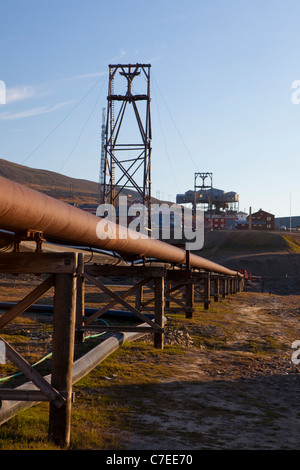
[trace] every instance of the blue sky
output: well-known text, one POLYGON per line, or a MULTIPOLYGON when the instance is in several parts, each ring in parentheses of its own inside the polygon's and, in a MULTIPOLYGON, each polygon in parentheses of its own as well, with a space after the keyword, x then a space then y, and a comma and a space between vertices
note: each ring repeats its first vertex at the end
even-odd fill
POLYGON ((0 79, 6 83, 7 103, 0 106, 0 157, 16 163, 63 173, 69 176, 98 181, 100 168, 102 108, 106 106, 109 63, 151 63, 152 163, 152 194, 167 198, 193 188, 195 172, 213 172, 214 187, 228 191, 236 191, 240 197, 240 209, 265 210, 281 216, 300 215, 300 104, 292 103, 292 83, 300 78, 300 2, 296 0, 186 0, 116 1, 92 0, 0 0, 0 79))

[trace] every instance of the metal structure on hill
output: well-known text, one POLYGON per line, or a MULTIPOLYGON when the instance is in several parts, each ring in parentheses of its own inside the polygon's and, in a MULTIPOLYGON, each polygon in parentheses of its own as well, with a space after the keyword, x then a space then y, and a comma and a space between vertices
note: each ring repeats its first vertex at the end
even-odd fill
POLYGON ((137 192, 139 198, 148 209, 148 228, 151 228, 151 143, 150 84, 150 64, 135 64, 119 65, 109 65, 109 80, 107 102, 108 100, 107 113, 105 149, 104 180, 103 184, 102 203, 108 203, 118 207, 118 198, 124 188, 128 188, 137 192), (135 85, 139 88, 137 93, 132 92, 135 85))

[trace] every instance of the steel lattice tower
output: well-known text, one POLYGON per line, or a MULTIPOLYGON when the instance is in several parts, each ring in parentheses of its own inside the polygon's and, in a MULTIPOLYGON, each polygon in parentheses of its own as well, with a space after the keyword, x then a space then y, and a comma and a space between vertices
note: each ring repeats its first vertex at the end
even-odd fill
POLYGON ((196 210, 198 204, 203 204, 201 198, 206 194, 208 202, 207 206, 208 212, 210 216, 211 230, 213 226, 213 217, 212 219, 213 213, 213 174, 206 172, 202 172, 200 173, 195 173, 194 178, 194 194, 193 211, 195 217, 196 210), (209 183, 206 183, 206 178, 209 178, 209 183), (202 182, 199 184, 198 179, 202 182))
POLYGON ((151 229, 151 142, 150 85, 150 64, 119 65, 109 65, 108 103, 107 108, 104 175, 103 188, 103 203, 108 203, 117 206, 120 193, 126 188, 134 190, 138 194, 138 198, 148 209, 148 225, 151 229), (136 85, 139 89, 136 93, 132 93, 136 85))

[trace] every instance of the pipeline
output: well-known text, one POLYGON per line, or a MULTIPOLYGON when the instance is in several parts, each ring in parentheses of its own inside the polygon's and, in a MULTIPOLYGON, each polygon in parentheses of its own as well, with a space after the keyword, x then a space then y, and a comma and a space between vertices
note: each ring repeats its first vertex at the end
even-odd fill
MULTIPOLYGON (((96 216, 20 184, 0 176, 0 229, 16 232, 22 232, 30 230, 42 232, 44 237, 50 242, 69 245, 84 246, 121 254, 135 255, 140 258, 153 258, 157 260, 183 265, 187 263, 186 251, 158 240, 153 239, 141 234, 136 238, 137 233, 108 221, 117 238, 110 238, 106 232, 100 233, 97 227, 100 219, 96 216)), ((126 333, 122 332, 111 336, 73 363, 73 385, 86 375, 113 352, 123 345, 124 341, 132 341, 142 337, 148 333, 142 332, 126 333)), ((233 276, 242 275, 237 272, 194 254, 190 254, 189 262, 192 267, 233 276)), ((0 411, 0 424, 4 423, 23 410, 35 405, 37 402, 2 401, 0 411)), ((36 388, 32 382, 27 382, 16 389, 35 390, 36 388)), ((45 376, 46 380, 51 381, 51 376, 45 376)))
MULTIPOLYGON (((186 264, 186 251, 182 249, 156 239, 152 239, 140 233, 138 239, 136 232, 108 221, 109 226, 116 232, 116 238, 111 238, 104 231, 99 234, 99 217, 20 184, 0 176, 0 228, 17 232, 33 230, 42 232, 45 238, 56 243, 61 243, 93 247, 104 250, 135 255, 141 258, 154 258, 158 260, 180 264, 186 264)), ((239 273, 191 253, 189 262, 192 267, 230 275, 239 275, 239 273)))
MULTIPOLYGON (((118 320, 135 320, 137 319, 136 315, 132 312, 125 310, 113 310, 109 309, 100 317, 103 318, 118 320)), ((53 305, 33 304, 24 311, 24 313, 32 313, 37 315, 46 316, 53 316, 53 305)), ((0 313, 2 309, 5 311, 10 309, 15 306, 18 302, 0 302, 0 313)), ((98 308, 89 307, 85 307, 85 316, 87 318, 99 310, 98 308)), ((144 317, 152 318, 154 314, 148 313, 143 313, 144 317)))

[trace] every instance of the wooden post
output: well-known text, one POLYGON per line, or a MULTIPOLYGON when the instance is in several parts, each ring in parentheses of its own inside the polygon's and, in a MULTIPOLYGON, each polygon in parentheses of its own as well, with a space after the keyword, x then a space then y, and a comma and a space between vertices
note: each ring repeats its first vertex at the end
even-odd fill
POLYGON ((222 277, 221 281, 223 282, 221 282, 222 288, 222 297, 225 298, 226 298, 226 277, 222 277))
POLYGON ((76 295, 76 279, 74 274, 55 274, 54 316, 53 319, 53 342, 52 359, 51 382, 52 386, 62 393, 67 401, 59 408, 50 402, 49 427, 49 438, 58 445, 68 447, 70 443, 71 419, 72 377, 74 346, 75 315, 76 295))
POLYGON ((219 298, 219 277, 216 277, 214 280, 214 301, 217 302, 218 302, 219 298))
POLYGON ((228 277, 226 277, 225 290, 226 288, 225 293, 227 295, 231 294, 230 293, 230 278, 228 277))
MULTIPOLYGON (((163 328, 164 324, 163 325, 164 309, 164 277, 157 277, 154 279, 155 289, 155 309, 154 316, 155 322, 159 326, 163 328)), ((164 343, 164 333, 160 332, 154 332, 154 347, 159 349, 163 349, 164 343)))
POLYGON ((204 289, 204 309, 209 309, 210 299, 210 272, 207 272, 205 280, 204 289))
POLYGON ((194 305, 194 283, 190 282, 192 283, 187 283, 185 288, 186 296, 186 305, 188 308, 188 310, 186 310, 186 318, 191 318, 193 317, 194 305))
POLYGON ((135 308, 139 310, 141 310, 143 300, 143 296, 144 286, 142 286, 136 291, 135 304, 135 308))

